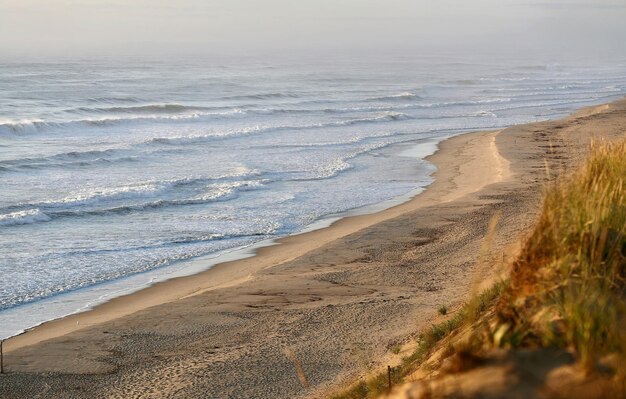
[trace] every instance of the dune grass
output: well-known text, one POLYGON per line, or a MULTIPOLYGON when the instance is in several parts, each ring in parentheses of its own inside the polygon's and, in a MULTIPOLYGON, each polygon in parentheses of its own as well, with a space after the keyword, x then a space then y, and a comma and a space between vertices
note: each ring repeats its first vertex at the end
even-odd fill
POLYGON ((590 155, 585 165, 568 177, 554 183, 547 191, 538 225, 512 269, 510 289, 503 295, 498 307, 499 323, 507 329, 500 342, 502 346, 554 346, 573 349, 581 365, 589 372, 593 372, 601 358, 610 355, 618 357, 616 374, 626 375, 626 330, 624 326, 626 307, 626 139, 612 144, 593 143, 590 155))
MULTIPOLYGON (((513 266, 509 280, 498 284, 474 298, 449 320, 428 329, 421 334, 417 349, 392 371, 392 382, 397 385, 424 363, 442 340, 464 326, 473 325, 489 308, 496 311, 494 323, 483 323, 472 335, 480 341, 480 350, 495 346, 511 349, 525 347, 555 347, 573 350, 581 366, 590 374, 596 370, 601 359, 613 356, 613 376, 609 396, 623 397, 626 390, 626 251, 626 139, 610 144, 604 142, 592 144, 589 157, 584 165, 573 173, 554 182, 547 188, 542 210, 537 226, 513 266)), ((366 381, 361 382, 333 399, 361 399, 377 397, 388 390, 387 373, 381 373, 366 381)))

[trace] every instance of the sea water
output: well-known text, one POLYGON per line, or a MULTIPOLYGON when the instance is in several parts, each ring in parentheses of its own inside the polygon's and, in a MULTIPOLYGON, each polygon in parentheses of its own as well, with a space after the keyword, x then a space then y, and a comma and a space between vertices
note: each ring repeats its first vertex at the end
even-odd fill
POLYGON ((626 65, 618 63, 595 65, 531 63, 520 61, 466 63, 447 57, 390 61, 296 62, 213 62, 209 60, 70 60, 55 62, 0 62, 0 337, 9 336, 47 320, 80 310, 109 298, 172 276, 198 272, 197 259, 221 260, 235 250, 305 230, 349 210, 409 196, 429 184, 433 167, 423 160, 441 139, 466 131, 497 128, 563 116, 580 107, 616 100, 626 94, 626 65))

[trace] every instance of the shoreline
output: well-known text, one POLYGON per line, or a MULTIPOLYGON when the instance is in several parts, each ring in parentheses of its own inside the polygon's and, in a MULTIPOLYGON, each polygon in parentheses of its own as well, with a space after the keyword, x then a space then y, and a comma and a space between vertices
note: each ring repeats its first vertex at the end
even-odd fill
MULTIPOLYGON (((179 270, 174 277, 165 277, 154 282, 150 281, 136 288, 125 288, 121 295, 113 295, 94 305, 87 304, 72 313, 40 323, 17 334, 4 339, 4 349, 7 353, 43 341, 122 317, 144 309, 211 291, 244 283, 252 278, 252 274, 270 266, 282 264, 332 241, 367 227, 410 211, 439 202, 447 202, 479 190, 483 187, 494 182, 488 179, 473 190, 458 191, 454 194, 436 198, 428 192, 437 189, 440 172, 439 158, 447 158, 442 154, 442 147, 452 147, 462 137, 479 134, 497 134, 505 129, 484 131, 471 131, 452 135, 433 143, 429 142, 423 144, 435 146, 429 155, 420 157, 434 166, 435 170, 427 175, 432 179, 431 183, 403 195, 381 202, 327 216, 316 221, 302 231, 282 237, 264 240, 247 246, 225 251, 222 255, 213 257, 209 255, 183 262, 183 264, 203 263, 188 274, 179 270), (302 243, 308 240, 316 243, 310 246, 302 243), (259 259, 261 264, 256 266, 250 265, 259 259), (394 203, 387 208, 382 205, 388 202, 394 203), (326 235, 329 230, 327 239, 320 240, 320 236, 326 235), (374 211, 367 212, 368 207, 374 211)), ((587 114, 607 109, 610 103, 585 107, 573 112, 571 116, 587 114)), ((495 179, 504 179, 502 174, 495 179)), ((494 135, 493 145, 496 152, 494 135)))
MULTIPOLYGON (((35 322, 21 330, 18 330, 2 339, 7 340, 17 337, 45 324, 90 311, 114 299, 134 294, 158 284, 182 277, 191 277, 205 272, 222 263, 237 261, 256 256, 258 249, 279 245, 282 239, 326 228, 340 220, 348 217, 361 216, 380 212, 407 202, 423 192, 433 181, 434 165, 428 164, 424 171, 427 182, 422 182, 420 186, 407 193, 382 201, 327 215, 306 226, 301 230, 281 236, 262 240, 245 246, 236 247, 181 261, 174 264, 127 276, 114 280, 101 282, 95 285, 55 295, 32 303, 28 303, 4 310, 5 313, 23 312, 32 308, 44 308, 51 303, 62 302, 68 310, 50 319, 35 322)), ((410 147, 396 151, 396 156, 409 157, 423 161, 437 151, 440 143, 460 133, 451 133, 441 138, 429 138, 394 144, 390 147, 410 147)))
MULTIPOLYGON (((189 297, 213 290, 234 286, 250 280, 252 274, 265 268, 288 262, 296 257, 322 246, 327 243, 406 212, 430 205, 436 201, 435 196, 426 194, 437 182, 438 175, 441 174, 437 154, 441 153, 443 147, 454 146, 445 142, 469 135, 481 134, 496 135, 503 129, 490 131, 472 131, 453 135, 434 143, 434 151, 421 159, 429 162, 436 169, 427 176, 433 180, 428 184, 404 195, 381 202, 345 211, 339 214, 327 216, 315 222, 300 232, 282 237, 264 240, 242 248, 237 248, 218 257, 213 258, 205 256, 188 262, 202 262, 203 266, 195 267, 203 270, 186 275, 169 278, 142 286, 128 293, 112 297, 94 306, 54 319, 46 321, 25 330, 4 340, 4 349, 6 353, 47 340, 137 312, 161 304, 189 297), (261 264, 256 266, 250 265, 260 259, 261 264), (314 245, 307 245, 305 241, 311 241, 314 245), (384 208, 386 202, 393 204, 384 208), (369 207, 374 212, 366 212, 369 207)), ((447 195, 445 201, 450 201, 472 191, 447 195)), ((474 191, 478 190, 490 182, 486 182, 474 191)))
POLYGON ((404 353, 393 354, 396 346, 413 342, 416 332, 443 318, 436 311, 444 304, 453 314, 481 284, 497 279, 520 248, 524 236, 534 225, 545 183, 555 175, 565 172, 584 158, 591 137, 623 137, 626 130, 626 98, 613 103, 584 108, 563 119, 520 125, 497 131, 465 133, 441 142, 439 150, 428 159, 438 166, 433 184, 412 200, 377 213, 341 219, 328 228, 285 238, 277 245, 260 249, 255 257, 222 264, 201 274, 169 281, 107 303, 94 310, 45 324, 6 342, 5 375, 1 377, 0 396, 28 398, 44 392, 50 396, 62 396, 70 390, 78 397, 251 397, 266 398, 319 397, 385 364, 395 364, 404 353), (495 216, 501 220, 486 253, 484 239, 495 216), (311 386, 301 385, 294 369, 303 371, 311 386))
MULTIPOLYGON (((460 132, 456 129, 441 138, 419 139, 425 143, 410 142, 398 143, 394 146, 410 145, 412 147, 399 152, 409 153, 418 146, 431 146, 425 152, 430 155, 404 155, 427 161, 435 170, 425 175, 432 181, 405 194, 387 200, 324 216, 302 230, 280 237, 267 239, 241 247, 237 247, 187 260, 166 267, 127 276, 120 279, 102 282, 93 286, 55 295, 36 302, 24 304, 26 306, 40 305, 43 309, 50 302, 54 303, 57 298, 70 297, 71 303, 76 305, 73 309, 47 320, 35 322, 31 327, 24 328, 5 338, 8 351, 24 346, 20 343, 14 346, 9 342, 40 327, 96 310, 112 301, 134 295, 158 285, 182 278, 190 278, 208 272, 215 267, 224 263, 231 264, 238 261, 256 257, 259 250, 279 245, 285 239, 318 230, 326 229, 343 219, 374 214, 408 203, 423 194, 435 181, 436 167, 431 159, 440 149, 441 144, 456 137, 475 133, 500 131, 508 127, 485 131, 475 130, 460 132), (86 296, 77 298, 82 291, 98 295, 90 295, 91 300, 86 300, 86 296), (123 283, 131 279, 137 280, 137 284, 131 286, 123 283), (110 287, 117 284, 120 288, 111 290, 110 287)), ((146 306, 135 307, 127 312, 122 312, 120 316, 130 314, 139 309, 178 299, 174 296, 162 301, 155 301, 146 306)), ((99 317, 89 320, 88 325, 112 319, 107 317, 99 317)), ((20 306, 5 310, 7 312, 18 312, 20 306)), ((219 284, 208 289, 216 289, 230 285, 219 284)), ((585 107, 581 109, 594 108, 603 104, 585 107)), ((73 328, 67 331, 75 331, 79 328, 73 328)), ((30 341, 35 344, 41 340, 30 341)), ((178 298, 188 297, 188 294, 178 298)))
POLYGON ((436 310, 445 305, 452 315, 478 289, 503 275, 537 220, 544 184, 584 160, 591 138, 623 138, 626 131, 626 98, 613 103, 584 108, 563 119, 515 126, 498 131, 476 132, 455 136, 441 143, 439 151, 428 159, 438 166, 433 185, 410 201, 378 213, 341 219, 330 227, 283 239, 277 246, 261 248, 257 256, 216 266, 203 274, 176 279, 111 301, 94 310, 44 324, 7 342, 4 361, 6 374, 0 376, 0 397, 66 396, 71 391, 73 397, 220 397, 297 398, 323 397, 385 365, 395 365, 405 353, 393 349, 413 345, 418 331, 445 320, 436 310), (494 235, 488 233, 494 220, 499 221, 494 235), (298 375, 305 375, 308 383, 304 385, 298 375))

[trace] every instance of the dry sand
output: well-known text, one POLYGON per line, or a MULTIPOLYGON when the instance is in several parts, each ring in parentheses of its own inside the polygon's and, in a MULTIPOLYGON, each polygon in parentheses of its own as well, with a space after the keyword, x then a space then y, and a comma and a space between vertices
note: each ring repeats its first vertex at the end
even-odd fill
POLYGON ((586 109, 563 120, 518 126, 498 132, 469 133, 445 141, 430 159, 438 168, 433 185, 411 201, 375 214, 344 218, 327 228, 282 239, 277 245, 260 249, 255 257, 224 263, 198 275, 171 280, 109 302, 93 310, 42 325, 5 343, 5 365, 9 374, 0 376, 0 398, 64 397, 71 398, 114 397, 125 398, 146 397, 273 398, 318 397, 369 370, 380 366, 392 346, 409 341, 414 333, 436 319, 436 310, 441 304, 453 309, 467 299, 475 281, 489 281, 502 272, 537 214, 543 182, 581 160, 593 135, 608 137, 623 136, 626 131, 626 100, 586 109), (480 250, 489 222, 496 215, 501 215, 497 233, 487 252, 480 250))

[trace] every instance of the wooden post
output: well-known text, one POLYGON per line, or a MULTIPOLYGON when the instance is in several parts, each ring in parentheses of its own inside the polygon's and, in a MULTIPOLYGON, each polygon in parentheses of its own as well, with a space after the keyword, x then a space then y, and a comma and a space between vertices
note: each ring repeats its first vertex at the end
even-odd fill
POLYGON ((3 340, 0 340, 0 374, 4 374, 3 359, 3 340))
POLYGON ((388 364, 388 392, 391 393, 392 387, 391 372, 391 368, 388 364))

